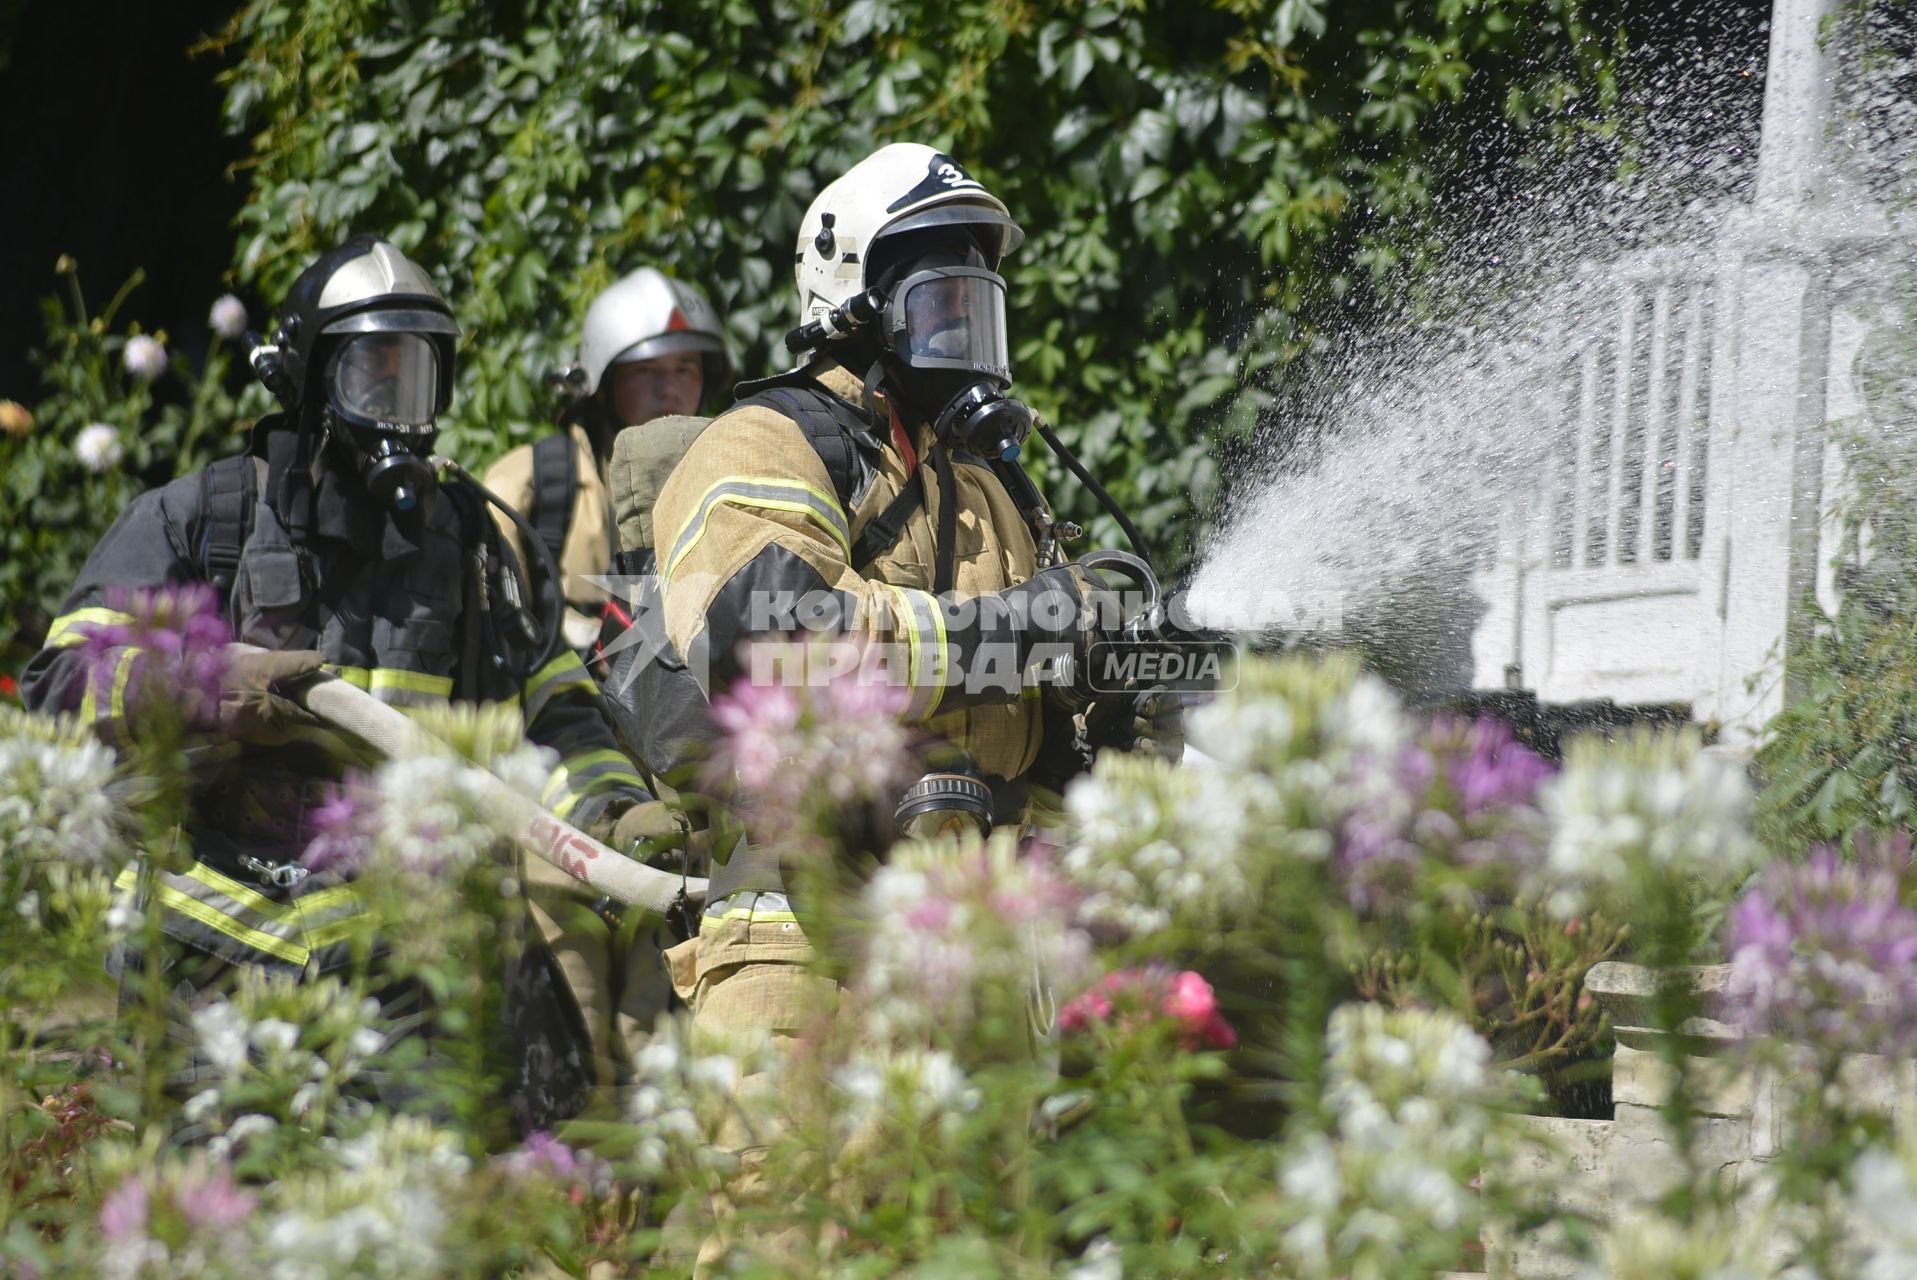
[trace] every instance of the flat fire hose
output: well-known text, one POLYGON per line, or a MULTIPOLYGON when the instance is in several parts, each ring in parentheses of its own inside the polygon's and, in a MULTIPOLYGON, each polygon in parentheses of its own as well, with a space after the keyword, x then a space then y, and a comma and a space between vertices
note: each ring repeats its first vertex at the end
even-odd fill
MULTIPOLYGON (((683 890, 694 907, 704 903, 707 879, 682 876, 643 865, 578 831, 517 790, 495 779, 498 800, 510 807, 516 838, 534 854, 621 904, 664 916, 683 890)), ((357 736, 391 759, 444 748, 404 714, 335 676, 324 674, 285 684, 286 693, 315 715, 357 736)))

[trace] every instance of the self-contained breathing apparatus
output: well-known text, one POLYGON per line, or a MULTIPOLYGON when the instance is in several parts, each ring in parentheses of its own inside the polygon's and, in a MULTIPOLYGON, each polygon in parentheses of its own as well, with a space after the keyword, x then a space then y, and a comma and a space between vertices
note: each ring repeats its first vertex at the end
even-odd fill
MULTIPOLYGON (((1102 587, 1112 588, 1112 578, 1134 587, 1135 606, 1124 616, 1101 620, 1105 641, 1134 646, 1164 646, 1218 638, 1172 622, 1158 577, 1145 558, 1142 538, 1127 514, 1049 426, 1024 403, 1006 394, 1011 375, 1004 357, 1003 281, 991 271, 970 265, 916 270, 891 291, 874 284, 786 335, 786 348, 801 357, 849 344, 867 346, 876 327, 886 352, 913 368, 945 371, 940 390, 951 392, 930 417, 939 449, 976 456, 999 478, 1032 529, 1041 570, 1064 562, 1062 543, 1082 535, 1080 526, 1056 520, 1019 460, 1025 443, 1034 431, 1122 527, 1134 551, 1100 550, 1079 558, 1076 565, 1102 587), (907 301, 909 294, 934 290, 932 300, 907 301), (982 315, 986 322, 974 330, 968 320, 982 315)), ((993 791, 980 770, 961 750, 947 745, 927 773, 903 792, 893 819, 900 838, 920 838, 971 831, 989 835, 993 825, 993 791)), ((1090 672, 1072 667, 1050 672, 1063 703, 1075 713, 1087 710, 1100 692, 1090 672)), ((886 385, 878 369, 868 381, 886 385)), ((948 498, 940 505, 950 515, 954 505, 948 498)), ((942 551, 952 535, 941 529, 942 551)))
POLYGON ((458 328, 449 306, 424 271, 388 242, 364 234, 325 254, 292 284, 271 340, 249 334, 251 369, 282 405, 298 432, 295 459, 270 499, 277 510, 289 510, 295 488, 310 485, 325 450, 332 448, 351 465, 373 499, 402 521, 425 518, 446 482, 457 483, 510 517, 519 526, 531 560, 528 583, 512 556, 505 554, 492 520, 465 520, 485 657, 503 673, 523 681, 551 660, 563 638, 559 571, 538 536, 518 513, 453 461, 434 453, 438 417, 452 401, 458 328))

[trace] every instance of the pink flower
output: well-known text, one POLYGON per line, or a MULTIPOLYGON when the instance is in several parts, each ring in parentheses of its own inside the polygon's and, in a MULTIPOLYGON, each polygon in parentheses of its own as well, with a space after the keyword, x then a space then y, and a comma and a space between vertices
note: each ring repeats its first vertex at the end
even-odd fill
POLYGON ((103 711, 111 709, 116 692, 130 715, 138 715, 159 706, 172 706, 191 728, 210 728, 215 722, 227 669, 226 643, 232 638, 213 588, 203 583, 189 583, 155 589, 114 590, 107 593, 107 606, 128 617, 121 623, 83 625, 90 689, 103 711))
POLYGON ((1236 1045, 1237 1036, 1218 1010, 1214 991, 1204 977, 1192 970, 1174 973, 1160 965, 1147 969, 1125 969, 1106 974, 1098 983, 1069 1002, 1060 1010, 1058 1025, 1065 1031, 1088 1031, 1094 1024, 1114 1022, 1122 1033, 1154 1020, 1165 1019, 1176 1025, 1180 1043, 1187 1049, 1207 1048, 1226 1049, 1236 1045))
POLYGON ((199 1165, 188 1170, 173 1192, 173 1202, 195 1230, 223 1230, 238 1224, 250 1215, 257 1206, 257 1197, 234 1186, 229 1168, 222 1166, 215 1168, 199 1165))
POLYGON ((715 757, 716 782, 723 787, 735 786, 760 838, 779 839, 808 834, 833 825, 841 810, 890 797, 909 780, 910 736, 899 720, 910 694, 862 669, 811 684, 802 663, 789 680, 755 684, 743 679, 713 702, 713 716, 725 736, 715 757))
POLYGON ((572 1147, 543 1130, 531 1133, 519 1149, 499 1157, 504 1168, 515 1177, 526 1179, 548 1179, 587 1189, 609 1187, 612 1180, 612 1167, 601 1159, 572 1147))
POLYGON ((101 1201, 99 1216, 102 1233, 109 1240, 119 1242, 133 1239, 144 1234, 148 1220, 149 1200, 148 1189, 138 1175, 131 1175, 101 1201))
POLYGON ((369 815, 363 812, 353 792, 344 786, 332 788, 327 799, 307 815, 314 834, 302 857, 302 864, 314 872, 334 872, 342 876, 353 876, 363 867, 372 848, 372 837, 368 827, 369 815))

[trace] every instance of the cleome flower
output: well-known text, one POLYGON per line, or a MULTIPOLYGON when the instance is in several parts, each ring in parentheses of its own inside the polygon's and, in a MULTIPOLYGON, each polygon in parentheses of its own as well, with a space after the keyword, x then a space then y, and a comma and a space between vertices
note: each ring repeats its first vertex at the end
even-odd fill
POLYGON ((447 749, 387 761, 368 776, 351 777, 307 817, 316 833, 304 853, 304 864, 313 870, 353 875, 374 871, 415 882, 442 882, 488 857, 501 839, 515 835, 516 808, 496 785, 502 781, 522 795, 537 799, 553 769, 554 753, 526 742, 519 713, 510 707, 428 707, 414 717, 424 731, 447 749))
POLYGON ((1814 850, 1807 864, 1774 864, 1730 911, 1727 933, 1733 968, 1733 995, 1741 1001, 1741 1021, 1751 1034, 1774 1034, 1829 1054, 1868 1053, 1903 1055, 1917 1047, 1917 913, 1903 904, 1903 873, 1909 872, 1907 845, 1891 855, 1899 865, 1852 865, 1827 846, 1814 850))
POLYGON ((1341 824, 1334 867, 1347 899, 1357 909, 1373 913, 1395 907, 1421 862, 1430 857, 1448 865, 1516 873, 1528 870, 1538 859, 1544 840, 1542 819, 1536 807, 1539 787, 1552 773, 1552 766, 1517 742, 1506 724, 1486 718, 1474 723, 1443 719, 1432 724, 1392 760, 1375 762, 1375 776, 1361 790, 1366 799, 1341 824))
POLYGON ((572 1147, 543 1130, 530 1133, 520 1147, 496 1157, 495 1161, 513 1178, 525 1181, 547 1180, 558 1183, 580 1193, 604 1194, 612 1186, 613 1172, 611 1165, 593 1154, 572 1147))
POLYGON ((143 1277, 197 1277, 212 1269, 237 1269, 247 1251, 247 1230, 258 1206, 258 1197, 237 1187, 226 1164, 209 1161, 202 1155, 185 1162, 138 1171, 125 1177, 101 1202, 99 1214, 101 1252, 99 1274, 121 1280, 143 1277))
POLYGON ((1751 792, 1741 766, 1702 750, 1695 733, 1637 731, 1612 744, 1590 737, 1573 741, 1566 750, 1564 769, 1541 789, 1541 803, 1551 829, 1540 881, 1553 909, 1563 915, 1576 914, 1588 899, 1637 892, 1662 894, 1673 881, 1729 886, 1761 862, 1764 852, 1747 831, 1751 792))
POLYGON ((1076 893, 1041 856, 1022 856, 1011 833, 1001 833, 985 841, 971 838, 899 845, 866 886, 861 902, 867 943, 858 988, 868 1022, 878 1037, 932 1032, 956 1044, 988 1018, 1008 1019, 1049 1003, 1052 991, 1077 989, 1090 973, 1090 937, 1074 924, 1076 893))
POLYGON ((784 1101, 778 1093, 783 1061, 770 1035, 740 1030, 734 1035, 693 1037, 687 1017, 663 1013, 634 1064, 635 1085, 626 1093, 626 1112, 636 1137, 633 1157, 643 1176, 656 1177, 668 1171, 725 1171, 733 1165, 739 1134, 774 1131, 784 1101))
POLYGON ((84 867, 113 871, 131 851, 119 834, 124 812, 115 799, 116 757, 74 718, 37 716, 15 707, 0 706, 0 846, 13 859, 48 861, 58 859, 84 867))
POLYGON ((892 795, 909 781, 910 733, 898 722, 909 701, 908 690, 856 671, 817 683, 753 682, 748 676, 713 701, 713 718, 724 734, 713 764, 720 787, 739 792, 756 829, 766 833, 816 832, 830 827, 842 809, 892 795))
POLYGON ((1473 1185, 1484 1162, 1496 1111, 1508 1101, 1507 1091, 1489 1072, 1490 1047, 1453 1014, 1352 1003, 1335 1010, 1328 1025, 1323 1111, 1334 1119, 1329 1130, 1302 1132, 1287 1147, 1278 1177, 1287 1224, 1280 1249, 1296 1275, 1371 1280, 1434 1269, 1477 1232, 1478 1197, 1473 1185))
POLYGON ((461 1199, 470 1165, 457 1138, 422 1119, 377 1117, 367 1132, 349 1141, 329 1143, 334 1159, 330 1167, 277 1187, 278 1210, 258 1226, 256 1247, 260 1273, 285 1280, 326 1280, 338 1276, 393 1278, 455 1273, 460 1270, 449 1255, 456 1242, 450 1220, 461 1199))
POLYGON ((103 711, 136 719, 175 714, 188 728, 208 728, 214 725, 228 667, 226 644, 232 637, 212 587, 200 582, 168 587, 109 591, 105 603, 122 618, 117 622, 82 625, 89 693, 103 711))
POLYGON ((1188 740, 1218 767, 1179 769, 1108 752, 1065 795, 1071 830, 1059 867, 1085 895, 1087 920, 1145 934, 1177 923, 1211 929, 1245 920, 1265 897, 1266 885, 1297 861, 1324 863, 1334 852, 1333 832, 1384 787, 1377 762, 1396 760, 1410 743, 1411 727, 1390 689, 1349 660, 1289 658, 1276 662, 1245 662, 1236 689, 1188 717, 1188 740))

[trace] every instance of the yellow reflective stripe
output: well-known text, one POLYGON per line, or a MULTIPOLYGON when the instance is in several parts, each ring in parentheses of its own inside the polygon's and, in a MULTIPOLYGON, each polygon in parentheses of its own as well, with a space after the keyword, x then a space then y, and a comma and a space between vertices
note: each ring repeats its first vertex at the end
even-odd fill
POLYGON ((550 807, 570 789, 573 777, 603 765, 617 765, 618 769, 609 773, 603 770, 596 776, 611 776, 615 773, 624 775, 624 779, 643 785, 633 771, 630 760, 621 752, 615 749, 601 749, 566 758, 554 769, 542 794, 542 803, 550 807))
POLYGON ((88 637, 80 631, 81 627, 125 624, 133 621, 132 615, 106 607, 86 607, 58 617, 50 624, 43 648, 67 648, 83 643, 88 637))
POLYGON ((121 655, 116 664, 110 692, 108 714, 114 718, 124 718, 126 714, 125 700, 134 662, 142 650, 129 646, 121 655))
POLYGON ((452 677, 390 668, 376 668, 371 671, 370 689, 375 692, 382 690, 401 690, 449 699, 453 689, 454 682, 452 677))
POLYGON ((184 892, 163 884, 156 884, 158 898, 162 905, 259 950, 296 965, 304 966, 310 955, 308 948, 280 937, 253 928, 184 892))
POLYGON ((704 915, 701 919, 701 930, 719 927, 723 922, 742 920, 752 923, 797 923, 798 918, 794 912, 747 908, 733 908, 721 913, 704 915))
POLYGON ((314 915, 341 904, 356 900, 358 892, 349 884, 318 891, 284 903, 276 901, 202 863, 195 862, 184 874, 266 916, 284 919, 300 914, 314 915))
POLYGON ((828 533, 850 559, 851 537, 837 499, 808 484, 781 477, 730 477, 717 482, 704 493, 691 516, 675 536, 662 573, 669 577, 703 538, 712 511, 724 504, 789 512, 803 515, 828 533))
POLYGON ((904 718, 915 722, 929 719, 942 699, 947 663, 945 629, 935 599, 923 591, 885 584, 896 598, 909 639, 908 680, 911 696, 904 718))
POLYGON ((329 663, 323 668, 355 688, 372 693, 384 691, 402 691, 449 699, 455 685, 452 677, 392 668, 372 668, 341 666, 329 663))
POLYGON ((311 948, 317 949, 332 945, 364 929, 372 928, 373 920, 370 913, 362 912, 325 923, 308 931, 306 940, 311 948))
POLYGON ((574 689, 597 695, 598 687, 576 654, 568 650, 553 659, 524 682, 519 699, 528 725, 552 698, 574 689))

